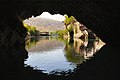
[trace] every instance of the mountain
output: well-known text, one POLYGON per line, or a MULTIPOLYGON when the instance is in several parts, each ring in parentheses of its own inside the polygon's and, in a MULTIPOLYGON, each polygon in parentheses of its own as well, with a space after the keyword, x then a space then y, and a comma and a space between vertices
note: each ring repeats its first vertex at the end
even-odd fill
POLYGON ((65 24, 60 21, 55 20, 46 18, 42 18, 38 17, 40 18, 34 17, 24 20, 24 23, 29 24, 27 25, 36 27, 36 29, 42 32, 46 32, 47 31, 51 32, 52 31, 61 30, 65 29, 64 25, 65 24))

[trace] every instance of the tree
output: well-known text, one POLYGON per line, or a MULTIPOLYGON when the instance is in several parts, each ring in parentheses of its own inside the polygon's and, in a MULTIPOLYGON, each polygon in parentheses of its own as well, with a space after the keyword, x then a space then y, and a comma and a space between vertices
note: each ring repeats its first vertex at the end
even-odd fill
POLYGON ((67 31, 69 32, 71 38, 72 37, 73 37, 74 32, 73 34, 73 28, 74 24, 77 20, 72 16, 68 17, 69 16, 65 14, 65 16, 64 14, 65 18, 64 23, 67 31))
POLYGON ((40 31, 36 30, 36 27, 27 25, 28 24, 23 23, 24 27, 26 28, 28 33, 32 36, 40 35, 39 34, 40 31))
POLYGON ((67 26, 68 25, 72 23, 72 24, 77 21, 73 16, 69 17, 67 17, 69 16, 65 14, 64 16, 65 16, 64 24, 67 26))

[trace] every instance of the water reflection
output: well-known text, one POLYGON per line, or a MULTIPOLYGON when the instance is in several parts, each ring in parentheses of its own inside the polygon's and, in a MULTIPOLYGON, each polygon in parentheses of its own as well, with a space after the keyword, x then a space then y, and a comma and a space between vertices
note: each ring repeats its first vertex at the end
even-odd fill
POLYGON ((106 43, 104 43, 99 39, 92 39, 86 40, 76 39, 75 37, 74 42, 69 39, 64 39, 56 37, 52 37, 48 36, 49 37, 44 36, 42 37, 33 37, 29 38, 26 42, 26 48, 29 53, 29 57, 25 62, 25 64, 29 65, 39 70, 43 70, 43 73, 50 73, 66 71, 73 71, 77 66, 77 64, 81 64, 88 59, 93 56, 96 52, 100 50, 100 48, 106 43))
POLYGON ((94 57, 93 56, 96 52, 100 50, 100 48, 106 43, 104 43, 99 39, 90 39, 86 41, 80 40, 82 39, 76 39, 75 37, 74 42, 75 43, 68 42, 70 43, 66 44, 65 49, 65 55, 68 61, 71 62, 76 63, 74 64, 79 64, 84 63, 82 62, 88 59, 90 59, 90 57, 94 57))

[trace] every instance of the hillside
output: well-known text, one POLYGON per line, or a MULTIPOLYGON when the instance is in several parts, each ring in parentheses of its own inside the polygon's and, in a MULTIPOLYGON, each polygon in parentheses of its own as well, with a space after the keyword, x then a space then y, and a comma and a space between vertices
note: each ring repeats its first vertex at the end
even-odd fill
POLYGON ((41 31, 42 32, 47 31, 51 31, 49 32, 57 30, 61 30, 65 29, 64 24, 60 21, 58 21, 46 18, 39 18, 35 17, 37 18, 30 18, 25 20, 24 23, 29 24, 27 25, 36 27, 36 29, 41 31))

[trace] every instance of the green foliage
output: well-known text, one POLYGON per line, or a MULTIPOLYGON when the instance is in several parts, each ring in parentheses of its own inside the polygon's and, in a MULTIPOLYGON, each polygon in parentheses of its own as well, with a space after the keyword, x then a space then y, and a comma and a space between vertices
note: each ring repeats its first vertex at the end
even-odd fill
POLYGON ((52 35, 57 35, 61 37, 64 37, 62 36, 67 35, 68 31, 69 30, 59 30, 57 31, 49 33, 52 35))
POLYGON ((67 31, 69 32, 70 36, 71 37, 72 37, 74 33, 73 32, 74 23, 77 21, 73 16, 68 17, 66 14, 65 17, 64 23, 67 31))
POLYGON ((57 33, 60 37, 61 36, 67 35, 68 31, 66 30, 61 30, 57 31, 57 33))
POLYGON ((68 34, 69 31, 69 33, 73 32, 73 26, 75 25, 73 25, 76 20, 73 16, 69 17, 66 15, 65 14, 65 18, 64 23, 66 27, 66 30, 60 30, 53 32, 51 32, 51 35, 57 35, 63 37, 63 36, 68 34))
POLYGON ((68 25, 75 22, 76 20, 73 16, 69 17, 66 15, 65 16, 65 20, 64 21, 65 25, 68 25))
POLYGON ((52 36, 57 35, 57 31, 53 31, 55 32, 50 32, 50 36, 51 34, 52 36))
POLYGON ((35 36, 39 34, 39 33, 38 29, 37 31, 35 27, 27 25, 28 24, 23 23, 24 27, 26 28, 28 33, 32 36, 35 36))

